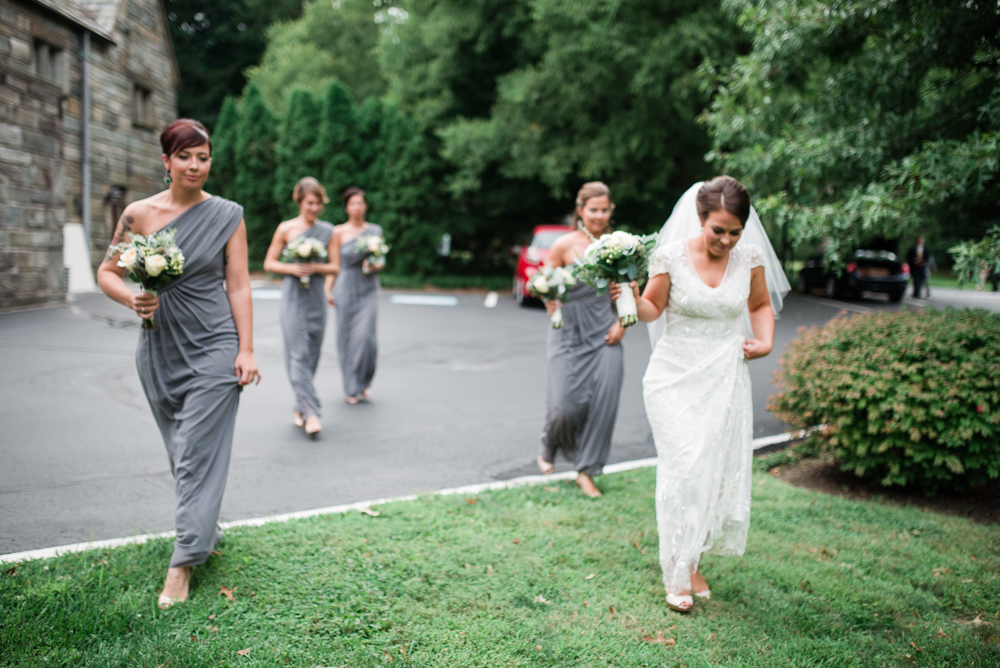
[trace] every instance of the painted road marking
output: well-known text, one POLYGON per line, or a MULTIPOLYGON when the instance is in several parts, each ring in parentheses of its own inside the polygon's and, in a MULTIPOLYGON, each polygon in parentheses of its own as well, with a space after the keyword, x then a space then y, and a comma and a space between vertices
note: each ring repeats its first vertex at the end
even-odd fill
POLYGON ((415 295, 397 294, 390 297, 390 303, 394 304, 409 305, 436 306, 455 306, 459 303, 457 297, 452 296, 434 295, 415 295))

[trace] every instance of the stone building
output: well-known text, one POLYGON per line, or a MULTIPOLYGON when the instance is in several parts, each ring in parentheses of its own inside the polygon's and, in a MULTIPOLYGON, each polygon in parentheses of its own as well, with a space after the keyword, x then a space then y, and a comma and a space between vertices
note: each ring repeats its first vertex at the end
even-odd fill
POLYGON ((158 134, 175 115, 179 76, 162 0, 0 0, 0 309, 64 301, 67 292, 93 289, 93 271, 103 256, 119 214, 127 203, 164 189, 158 134))

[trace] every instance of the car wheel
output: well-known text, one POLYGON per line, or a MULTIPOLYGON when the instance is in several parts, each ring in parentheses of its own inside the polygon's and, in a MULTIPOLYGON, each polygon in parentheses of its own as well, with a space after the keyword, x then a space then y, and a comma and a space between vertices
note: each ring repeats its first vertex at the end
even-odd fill
POLYGON ((515 280, 513 296, 515 301, 518 305, 524 305, 524 281, 519 278, 515 280))
POLYGON ((905 290, 903 291, 889 293, 889 301, 893 303, 901 302, 905 294, 905 290))
POLYGON ((836 278, 834 277, 828 277, 824 287, 824 295, 830 299, 834 299, 838 294, 836 278))

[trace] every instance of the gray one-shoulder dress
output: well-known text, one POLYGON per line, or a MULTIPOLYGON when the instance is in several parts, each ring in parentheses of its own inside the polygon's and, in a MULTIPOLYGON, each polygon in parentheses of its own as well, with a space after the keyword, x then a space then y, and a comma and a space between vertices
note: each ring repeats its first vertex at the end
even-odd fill
MULTIPOLYGON (((320 402, 313 383, 318 364, 325 331, 327 312, 326 298, 323 287, 324 276, 313 275, 308 286, 304 285, 297 276, 286 275, 282 283, 281 322, 285 347, 285 361, 286 369, 295 397, 294 410, 306 418, 313 415, 320 417, 320 402)), ((295 239, 312 238, 327 246, 334 232, 333 224, 318 220, 295 239)))
POLYGON ((580 281, 569 293, 570 299, 562 306, 564 326, 560 329, 550 329, 547 342, 548 378, 547 417, 539 452, 543 460, 553 463, 560 450, 566 459, 573 462, 577 471, 592 476, 601 474, 609 456, 612 436, 617 414, 624 372, 623 348, 620 344, 608 346, 604 339, 617 318, 616 310, 608 295, 598 296, 593 288, 580 281))
POLYGON ((164 228, 176 228, 176 242, 186 256, 182 275, 158 292, 160 305, 155 315, 155 329, 141 331, 136 357, 139 378, 166 446, 171 471, 175 480, 175 520, 177 536, 170 567, 193 566, 205 563, 222 534, 217 524, 228 472, 235 419, 241 389, 234 368, 240 343, 224 283, 225 246, 243 218, 242 206, 217 196, 193 205, 164 228))
MULTIPOLYGON (((366 275, 362 271, 363 254, 355 250, 356 238, 341 245, 341 270, 334 287, 338 341, 338 350, 345 394, 349 397, 359 396, 370 386, 376 370, 377 351, 376 328, 378 298, 380 283, 376 272, 366 275)), ((360 236, 382 236, 383 232, 380 226, 368 223, 360 236)))

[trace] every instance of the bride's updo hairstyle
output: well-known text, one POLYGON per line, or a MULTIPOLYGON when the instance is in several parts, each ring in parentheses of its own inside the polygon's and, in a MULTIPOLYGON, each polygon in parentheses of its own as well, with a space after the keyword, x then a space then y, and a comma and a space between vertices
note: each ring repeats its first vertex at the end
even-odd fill
POLYGON ((209 154, 212 150, 212 145, 209 133, 203 124, 196 120, 183 118, 172 121, 165 127, 160 136, 160 140, 162 151, 168 158, 182 150, 202 145, 206 143, 209 145, 209 154))
POLYGON ((578 210, 584 208, 588 200, 595 197, 607 196, 611 205, 611 213, 613 214, 615 206, 611 198, 611 192, 609 187, 605 184, 598 181, 585 183, 579 190, 576 200, 576 208, 574 211, 574 224, 579 223, 582 219, 579 214, 578 210))
POLYGON ((733 177, 724 175, 716 177, 704 183, 699 190, 696 197, 696 206, 699 219, 704 223, 711 212, 723 210, 738 219, 744 227, 749 217, 751 208, 750 197, 746 188, 733 177))

